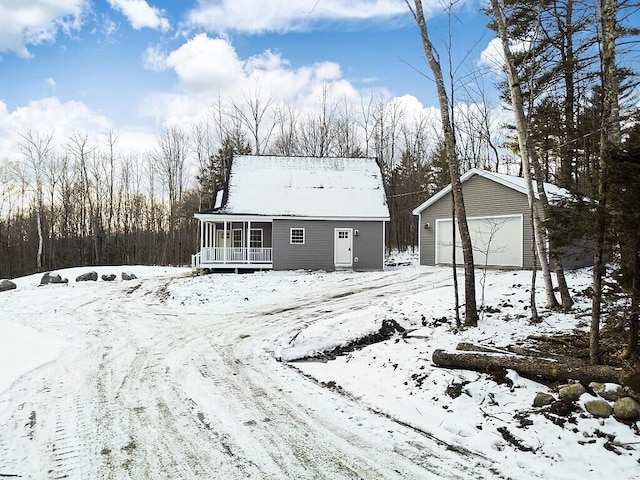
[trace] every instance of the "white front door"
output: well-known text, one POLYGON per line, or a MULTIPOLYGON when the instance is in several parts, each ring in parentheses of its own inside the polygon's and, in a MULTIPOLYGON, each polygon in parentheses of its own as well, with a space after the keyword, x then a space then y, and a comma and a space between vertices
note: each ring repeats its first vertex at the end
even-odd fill
POLYGON ((353 229, 335 229, 334 237, 335 255, 335 265, 338 267, 351 267, 352 263, 353 229))
MULTIPOLYGON (((217 232, 217 242, 216 246, 222 248, 220 247, 225 247, 225 231, 222 229, 218 229, 217 232)), ((228 248, 232 247, 231 237, 230 232, 232 231, 228 230, 226 232, 226 247, 228 248)))

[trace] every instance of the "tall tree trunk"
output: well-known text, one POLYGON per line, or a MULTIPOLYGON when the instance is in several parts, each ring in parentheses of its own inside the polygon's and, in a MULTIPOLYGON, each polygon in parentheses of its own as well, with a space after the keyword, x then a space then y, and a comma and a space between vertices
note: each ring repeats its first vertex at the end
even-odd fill
POLYGON ((433 74, 437 89, 444 137, 445 150, 451 181, 452 192, 460 234, 463 253, 465 281, 465 326, 476 326, 478 322, 478 315, 476 303, 475 280, 473 253, 471 239, 467 221, 460 179, 459 166, 455 145, 455 137, 449 111, 451 107, 445 85, 441 67, 435 49, 430 41, 422 4, 421 0, 414 0, 415 11, 407 0, 405 2, 412 13, 420 31, 424 52, 433 74))
MULTIPOLYGON (((536 302, 536 289, 537 267, 537 262, 535 240, 532 246, 532 252, 533 264, 531 282, 530 302, 531 314, 531 323, 536 323, 540 322, 536 302)), ((533 230, 533 234, 535 237, 535 231, 533 228, 533 220, 534 212, 532 207, 530 211, 532 222, 531 226, 533 230)))
POLYGON ((461 326, 460 312, 459 297, 459 288, 457 276, 457 270, 456 249, 455 245, 456 241, 456 226, 455 203, 452 195, 452 201, 451 205, 452 211, 452 241, 453 245, 452 250, 452 265, 453 281, 454 289, 455 311, 456 326, 459 327, 461 326))
POLYGON ((37 270, 38 272, 42 271, 42 263, 43 243, 43 239, 41 207, 41 203, 39 199, 37 201, 36 210, 37 231, 38 235, 38 245, 36 261, 37 270))
POLYGON ((589 352, 591 365, 598 364, 600 318, 601 314, 602 286, 605 269, 604 259, 605 235, 607 224, 607 182, 609 159, 612 150, 620 141, 619 114, 618 102, 619 86, 616 71, 615 51, 616 35, 616 22, 618 6, 617 0, 600 0, 601 29, 601 59, 602 91, 603 95, 600 136, 600 148, 596 236, 596 244, 594 258, 593 280, 592 313, 590 329, 590 343, 589 352))
POLYGON ((573 0, 568 0, 565 7, 564 24, 559 26, 558 30, 563 33, 564 44, 561 49, 563 76, 565 91, 564 112, 565 128, 564 145, 561 161, 560 182, 560 186, 564 188, 571 188, 572 184, 572 173, 575 150, 576 133, 574 116, 575 112, 575 94, 574 75, 576 70, 575 57, 573 42, 574 29, 573 12, 573 0))
POLYGON ((534 149, 529 140, 522 93, 520 85, 520 79, 516 70, 508 39, 506 21, 503 10, 498 0, 491 0, 492 9, 505 57, 505 65, 512 105, 514 112, 519 145, 523 166, 523 172, 527 187, 527 195, 530 207, 533 211, 533 221, 536 249, 544 280, 548 308, 557 308, 559 305, 554 293, 547 253, 545 242, 546 236, 537 206, 531 177, 532 165, 537 163, 537 157, 534 149))
MULTIPOLYGON (((549 252, 554 265, 558 287, 561 296, 562 308, 565 312, 569 311, 574 303, 570 295, 564 272, 563 261, 557 249, 550 245, 549 252)), ((544 218, 549 218, 549 202, 545 191, 542 172, 536 155, 533 155, 531 159, 535 173, 539 203, 542 209, 544 218)))

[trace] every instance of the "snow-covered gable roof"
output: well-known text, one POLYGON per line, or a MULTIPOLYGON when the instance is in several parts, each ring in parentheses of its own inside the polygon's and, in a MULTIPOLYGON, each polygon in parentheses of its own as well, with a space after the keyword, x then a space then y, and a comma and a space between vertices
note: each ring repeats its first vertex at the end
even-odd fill
POLYGON ((227 214, 273 216, 293 216, 323 218, 357 218, 388 219, 389 215, 380 168, 375 160, 370 158, 325 158, 238 155, 233 157, 227 190, 226 203, 213 213, 227 214))
MULTIPOLYGON (((478 175, 517 191, 527 196, 527 188, 525 178, 473 168, 462 175, 460 179, 463 183, 475 175, 478 175)), ((569 198, 571 195, 569 191, 565 189, 549 183, 544 182, 544 189, 550 204, 562 198, 569 198)), ((451 185, 442 189, 413 210, 413 215, 418 215, 425 209, 446 195, 451 191, 451 185)), ((537 191, 537 182, 533 180, 533 187, 536 199, 539 198, 537 191)))

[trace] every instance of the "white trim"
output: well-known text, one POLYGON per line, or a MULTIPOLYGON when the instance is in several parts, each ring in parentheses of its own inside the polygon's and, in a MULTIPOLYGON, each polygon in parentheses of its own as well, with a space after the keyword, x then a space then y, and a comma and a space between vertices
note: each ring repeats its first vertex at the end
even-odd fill
POLYGON ((419 256, 418 257, 418 264, 420 265, 422 264, 421 260, 421 251, 422 233, 421 233, 423 228, 422 223, 422 214, 421 211, 418 215, 418 240, 417 238, 418 246, 417 244, 419 256))
POLYGON ((305 221, 310 220, 333 221, 356 221, 360 222, 373 221, 389 221, 391 217, 317 217, 295 216, 277 216, 241 215, 202 213, 197 213, 193 216, 202 222, 220 222, 224 221, 239 222, 245 221, 264 222, 268 223, 277 220, 296 220, 305 221))
POLYGON ((337 267, 353 267, 353 228, 334 228, 334 265, 337 267), (350 243, 349 249, 350 259, 349 263, 337 263, 337 243, 336 241, 338 236, 338 232, 343 232, 348 230, 350 243))
MULTIPOLYGON (((527 195, 527 188, 521 184, 524 179, 520 177, 483 170, 475 168, 472 168, 460 177, 461 185, 475 175, 481 176, 487 179, 523 194, 527 195), (515 182, 516 178, 519 182, 515 182)), ((412 210, 413 215, 417 215, 422 211, 439 200, 451 191, 451 183, 412 210)), ((544 189, 548 197, 570 197, 571 195, 567 190, 545 182, 544 189)), ((535 199, 539 199, 535 180, 532 179, 535 199)), ((550 202, 553 199, 549 198, 550 202)))
POLYGON ((438 256, 439 256, 438 239, 438 234, 441 222, 447 222, 452 221, 452 217, 447 217, 449 218, 435 219, 434 240, 434 265, 439 265, 440 264, 438 256))
POLYGON ((321 221, 333 221, 356 222, 379 221, 388 221, 391 219, 388 217, 314 217, 296 216, 298 217, 290 216, 276 216, 271 218, 275 220, 285 220, 308 221, 314 220, 321 221))
POLYGON ((302 245, 306 244, 306 229, 303 227, 291 227, 290 230, 289 241, 290 239, 290 245, 302 245), (293 239, 293 231, 296 230, 300 230, 302 233, 302 242, 294 242, 293 239))
MULTIPOLYGON (((251 220, 247 220, 246 228, 243 221, 243 227, 245 227, 247 232, 246 237, 246 247, 245 245, 246 250, 245 252, 246 258, 250 258, 250 252, 251 232, 251 220)), ((259 247, 262 247, 262 243, 261 246, 259 247)))
POLYGON ((386 239, 385 241, 386 233, 386 222, 382 222, 382 265, 384 270, 384 261, 386 250, 386 239))

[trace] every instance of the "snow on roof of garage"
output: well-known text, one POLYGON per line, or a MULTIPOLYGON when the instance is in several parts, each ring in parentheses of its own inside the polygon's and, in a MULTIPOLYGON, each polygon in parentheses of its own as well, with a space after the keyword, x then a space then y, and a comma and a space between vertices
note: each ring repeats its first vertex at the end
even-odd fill
MULTIPOLYGON (((488 179, 524 194, 527 195, 527 188, 525 178, 473 168, 465 173, 460 177, 462 184, 475 175, 478 175, 488 179)), ((570 192, 565 189, 549 183, 544 182, 544 189, 550 203, 561 198, 567 198, 571 196, 570 192)), ((422 211, 440 199, 451 191, 451 184, 442 189, 413 210, 413 215, 418 215, 422 211)), ((533 180, 533 188, 536 193, 535 195, 538 199, 537 188, 537 182, 533 180)))
POLYGON ((238 155, 233 158, 226 194, 226 203, 213 213, 246 215, 356 218, 388 219, 389 215, 380 168, 375 160, 370 158, 328 158, 238 155))

